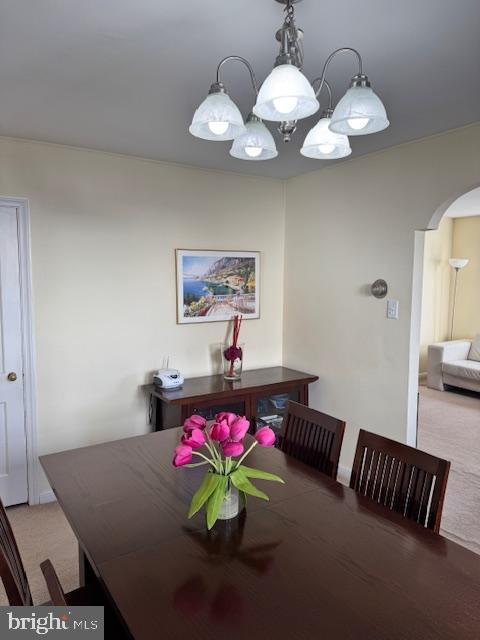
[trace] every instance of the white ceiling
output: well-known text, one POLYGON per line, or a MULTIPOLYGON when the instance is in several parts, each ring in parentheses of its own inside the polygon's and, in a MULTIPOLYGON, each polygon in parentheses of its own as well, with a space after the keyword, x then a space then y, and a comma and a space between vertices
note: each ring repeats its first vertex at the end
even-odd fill
POLYGON ((449 206, 444 215, 452 218, 465 217, 480 216, 480 187, 468 192, 462 195, 449 206))
MULTIPOLYGON (((196 106, 202 101, 214 77, 217 62, 228 54, 247 56, 261 80, 271 69, 278 47, 273 35, 282 22, 282 6, 271 0, 120 0, 0 0, 0 134, 82 146, 205 167, 284 178, 323 167, 327 163, 300 157, 298 150, 307 130, 315 121, 315 116, 301 123, 293 142, 285 146, 276 134, 280 157, 266 162, 247 162, 229 157, 229 143, 213 143, 191 137, 187 129, 196 106)), ((386 106, 392 126, 385 132, 351 139, 354 156, 480 120, 480 0, 363 0, 305 0, 296 7, 298 25, 305 30, 305 74, 311 79, 318 76, 328 52, 343 45, 358 48, 364 57, 365 70, 386 106)), ((225 72, 226 87, 246 116, 254 99, 245 69, 233 64, 225 72)), ((355 62, 346 55, 334 61, 329 74, 337 101, 355 70, 355 62)))

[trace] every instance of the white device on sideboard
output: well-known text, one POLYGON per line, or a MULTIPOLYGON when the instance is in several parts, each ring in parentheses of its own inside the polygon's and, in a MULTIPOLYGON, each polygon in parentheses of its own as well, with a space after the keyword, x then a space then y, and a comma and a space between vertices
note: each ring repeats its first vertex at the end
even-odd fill
POLYGON ((166 389, 170 389, 177 388, 183 385, 184 379, 183 375, 176 369, 170 369, 167 368, 163 369, 159 369, 154 375, 153 380, 154 384, 162 388, 166 389))
POLYGON ((167 358, 166 363, 164 362, 164 367, 160 369, 154 374, 153 381, 154 384, 164 389, 172 389, 177 388, 182 386, 184 382, 184 377, 179 370, 173 368, 169 368, 169 358, 167 358))

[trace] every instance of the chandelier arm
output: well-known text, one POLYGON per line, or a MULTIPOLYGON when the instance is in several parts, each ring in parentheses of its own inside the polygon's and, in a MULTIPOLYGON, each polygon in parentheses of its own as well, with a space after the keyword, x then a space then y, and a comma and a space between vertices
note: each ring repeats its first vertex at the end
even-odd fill
MULTIPOLYGON (((329 103, 328 108, 330 111, 333 107, 332 99, 332 90, 330 85, 326 79, 324 78, 319 90, 316 94, 316 98, 319 95, 321 88, 325 87, 327 90, 329 98, 329 103)), ((321 77, 317 77, 311 82, 313 88, 315 84, 315 83, 322 80, 322 78, 321 77)))
POLYGON ((258 89, 256 77, 252 67, 248 61, 244 58, 240 56, 234 55, 229 56, 221 60, 217 67, 216 78, 216 82, 220 84, 220 73, 223 65, 230 61, 238 61, 243 63, 247 68, 249 72, 251 83, 254 90, 256 96, 258 96, 258 89))
POLYGON ((358 74, 361 75, 363 74, 363 64, 362 59, 360 53, 356 49, 349 47, 344 47, 336 50, 331 53, 325 62, 320 80, 320 85, 316 93, 316 98, 319 95, 325 81, 326 74, 330 63, 337 54, 347 52, 351 52, 355 54, 358 60, 359 69, 358 74))

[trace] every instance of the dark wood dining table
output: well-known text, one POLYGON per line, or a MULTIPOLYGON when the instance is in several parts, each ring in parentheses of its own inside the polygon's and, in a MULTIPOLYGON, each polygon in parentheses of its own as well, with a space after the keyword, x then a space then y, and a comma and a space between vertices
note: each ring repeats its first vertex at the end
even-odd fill
POLYGON ((367 500, 359 494, 272 448, 256 447, 247 464, 281 475, 286 484, 254 481, 271 496, 269 503, 250 497, 246 509, 234 520, 219 523, 208 533, 203 514, 187 519, 188 504, 206 469, 173 468, 171 454, 180 437, 180 429, 173 429, 41 457, 41 462, 61 506, 79 542, 83 581, 99 581, 131 636, 137 640, 225 640, 281 640, 337 639, 342 640, 474 640, 480 637, 480 556, 367 500))

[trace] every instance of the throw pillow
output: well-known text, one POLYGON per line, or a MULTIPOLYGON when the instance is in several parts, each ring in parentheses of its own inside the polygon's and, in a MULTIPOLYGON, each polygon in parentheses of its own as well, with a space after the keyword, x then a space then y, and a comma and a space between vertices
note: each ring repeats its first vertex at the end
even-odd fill
POLYGON ((469 360, 478 361, 480 362, 480 334, 477 334, 473 340, 469 351, 468 358, 469 360))

